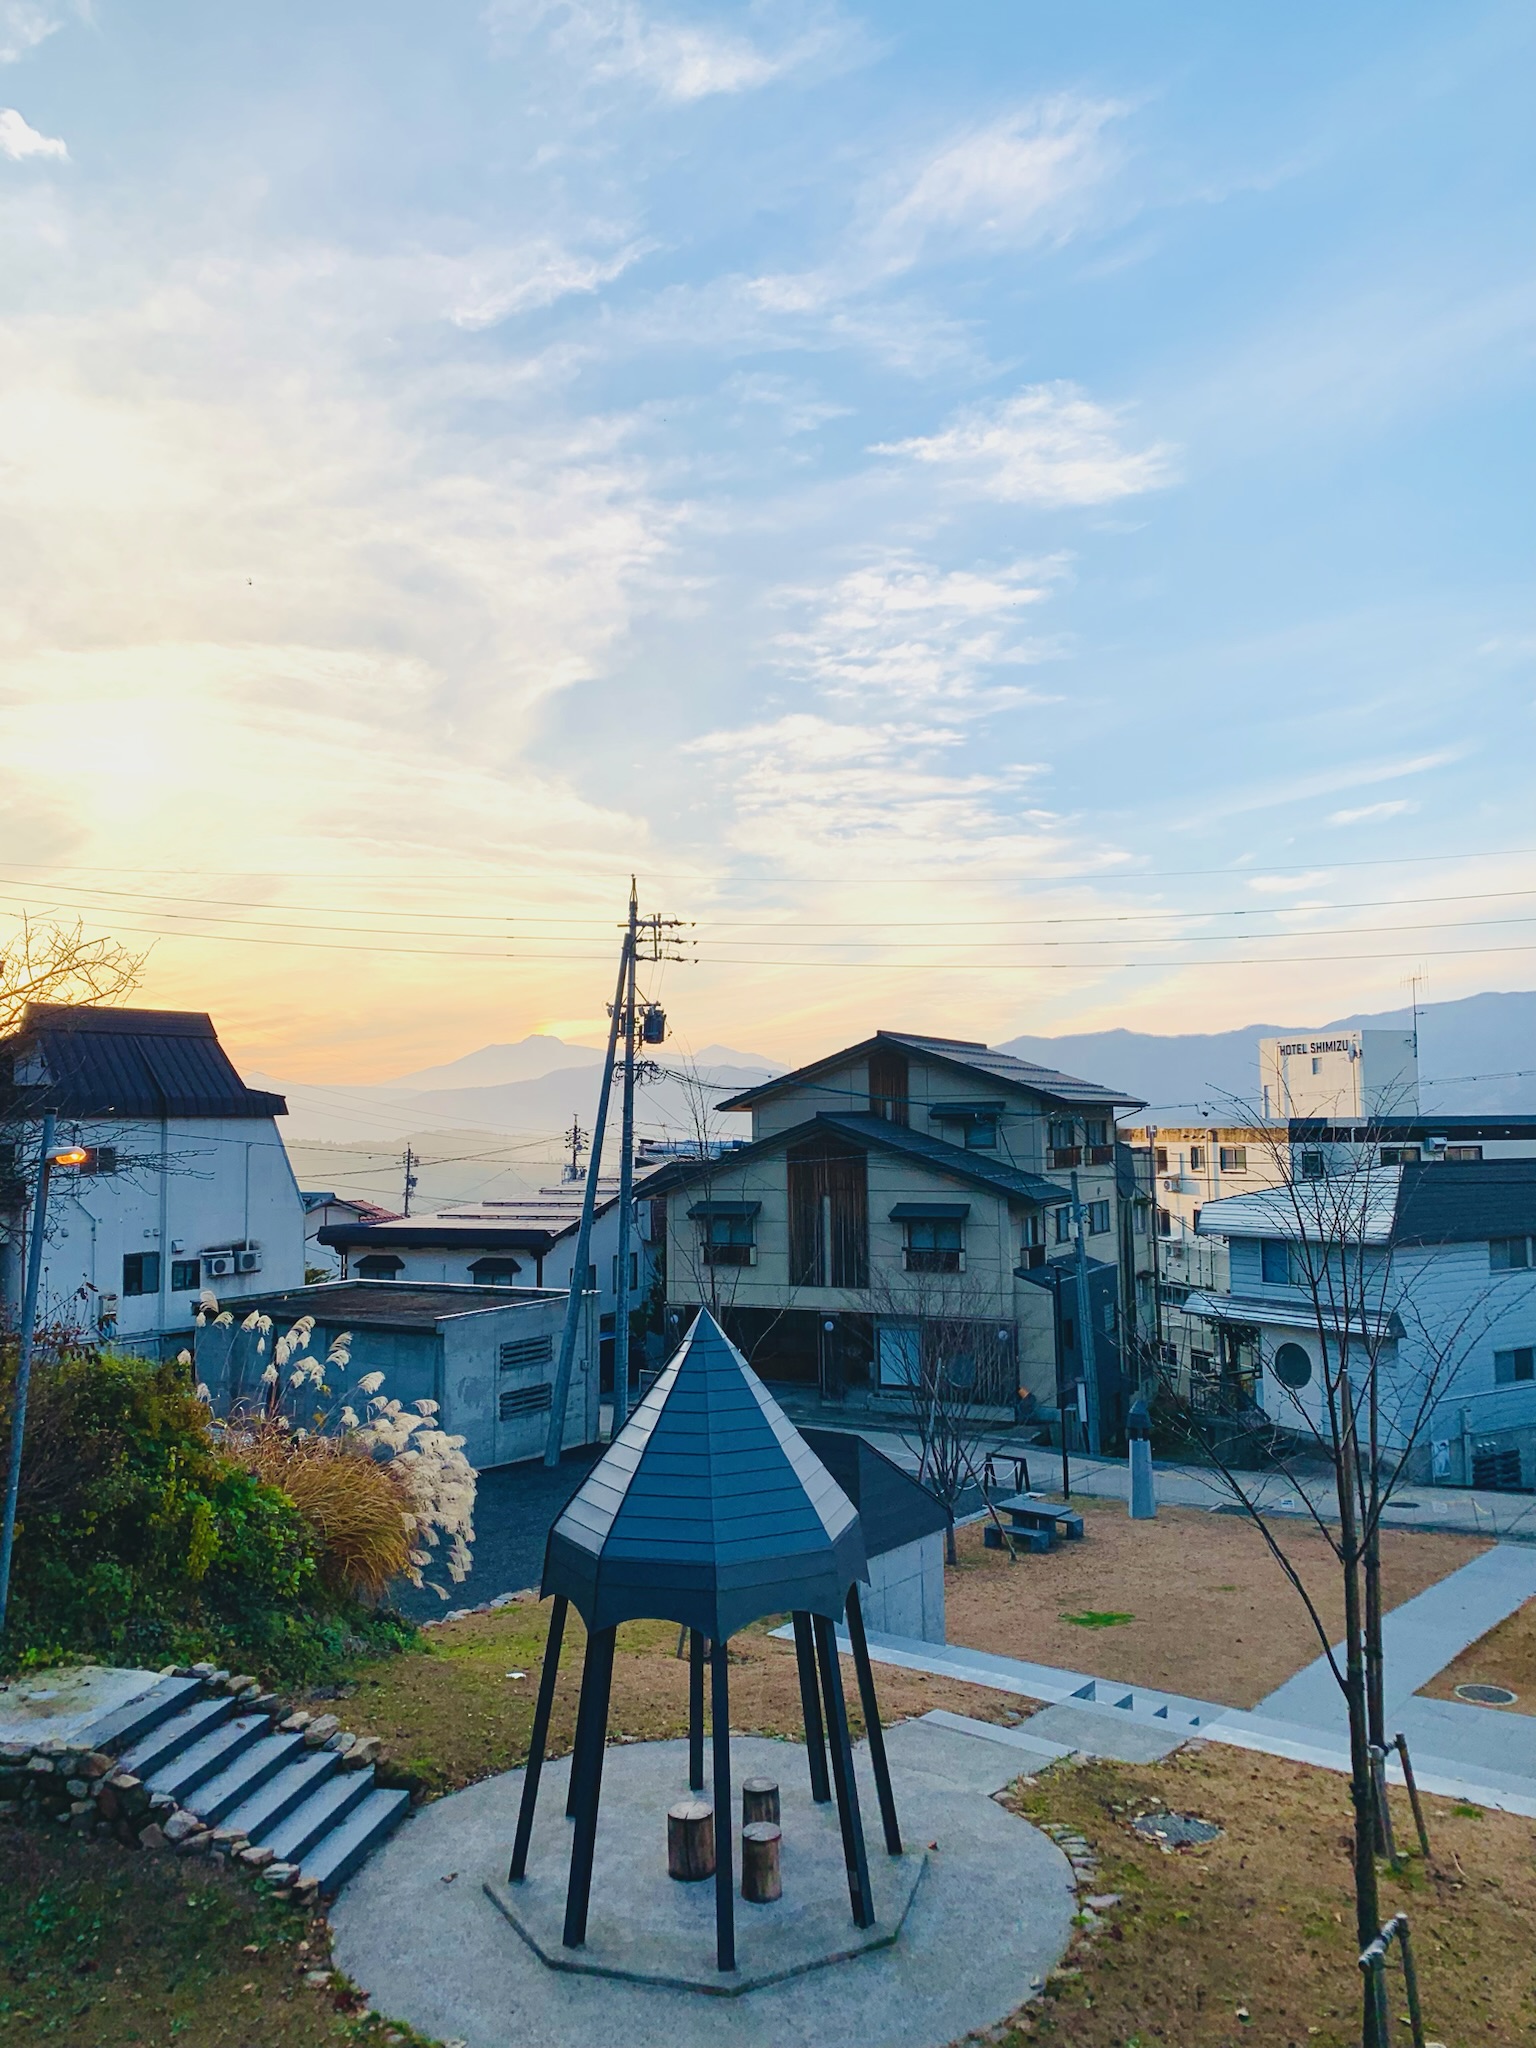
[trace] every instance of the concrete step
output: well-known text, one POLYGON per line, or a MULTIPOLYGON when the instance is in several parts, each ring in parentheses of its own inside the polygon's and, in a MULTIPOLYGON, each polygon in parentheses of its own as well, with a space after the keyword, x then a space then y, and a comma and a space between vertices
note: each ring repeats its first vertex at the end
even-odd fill
POLYGON ((373 1789, 373 1771, 369 1768, 361 1771, 339 1773, 331 1777, 261 1838, 264 1845, 272 1848, 278 1861, 302 1864, 306 1855, 321 1838, 339 1824, 373 1789))
POLYGON ((340 1759, 335 1751, 308 1751, 283 1767, 249 1797, 228 1811, 222 1824, 246 1834, 254 1844, 266 1842, 271 1831, 339 1770, 340 1759))
POLYGON ((191 1804, 190 1796, 209 1779, 219 1774, 268 1731, 269 1723, 266 1715, 237 1715, 223 1721, 150 1774, 146 1781, 150 1792, 167 1792, 181 1805, 191 1804))
POLYGON ((117 1756, 128 1746, 141 1740, 197 1699, 202 1691, 202 1681, 194 1677, 167 1677, 137 1698, 105 1714, 82 1731, 76 1739, 79 1745, 117 1756))
MULTIPOLYGON (((211 1824, 219 1825, 232 1810, 255 1795, 283 1766, 305 1754, 302 1733, 264 1734, 213 1776, 203 1782, 183 1803, 211 1824)), ((262 1717, 263 1728, 271 1725, 266 1717, 262 1717)))
POLYGON ((121 1754, 121 1766, 146 1781, 181 1753, 234 1715, 234 1702, 225 1695, 196 1701, 160 1724, 121 1754))
POLYGON ((301 1877, 317 1879, 323 1892, 333 1893, 405 1816, 409 1808, 409 1794, 405 1791, 374 1788, 340 1823, 325 1834, 301 1859, 301 1877))

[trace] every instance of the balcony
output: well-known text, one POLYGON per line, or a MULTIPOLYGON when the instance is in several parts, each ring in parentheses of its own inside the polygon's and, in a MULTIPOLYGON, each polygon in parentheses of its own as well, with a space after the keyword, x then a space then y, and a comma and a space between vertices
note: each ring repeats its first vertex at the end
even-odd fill
POLYGON ((1096 1145, 1086 1148, 1086 1163, 1091 1166, 1105 1166, 1114 1164, 1114 1149, 1112 1145, 1096 1145))
MULTIPOLYGON (((1048 1149, 1048 1159, 1050 1170, 1063 1170, 1079 1167, 1083 1162, 1083 1147, 1073 1145, 1065 1147, 1053 1146, 1048 1149)), ((1112 1152, 1105 1148, 1111 1158, 1112 1152)))

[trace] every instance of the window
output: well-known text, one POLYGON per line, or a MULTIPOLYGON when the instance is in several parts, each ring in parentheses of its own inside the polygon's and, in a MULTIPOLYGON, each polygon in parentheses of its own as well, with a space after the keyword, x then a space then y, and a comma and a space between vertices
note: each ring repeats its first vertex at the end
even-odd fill
POLYGON ((1133 1215, 1133 1234, 1137 1236, 1145 1236, 1147 1232, 1147 1219, 1146 1204, 1139 1200, 1134 1204, 1133 1215))
POLYGON ((1206 1163, 1205 1159, 1206 1147, 1198 1145, 1190 1145, 1188 1158, 1189 1168, 1192 1173, 1203 1171, 1206 1163))
POLYGON ((357 1261, 355 1270, 358 1279, 392 1281, 398 1278, 403 1269, 404 1262, 397 1255, 376 1253, 366 1255, 357 1261))
POLYGON ((197 1258, 173 1260, 171 1268, 171 1290, 177 1292, 199 1290, 201 1283, 201 1260, 197 1258))
POLYGON ((963 1225, 960 1218, 909 1218, 905 1223, 904 1265, 907 1271, 955 1273, 964 1270, 963 1225))
POLYGON ((1270 1285, 1291 1285, 1290 1250, 1286 1241, 1278 1239, 1265 1239, 1260 1242, 1261 1258, 1261 1278, 1264 1283, 1270 1285))
POLYGON ((1154 1169, 1157 1174, 1164 1175, 1168 1173, 1168 1149, 1164 1146, 1157 1146, 1154 1152, 1154 1169))
POLYGON ((966 1149, 996 1149, 998 1142, 998 1119, 994 1116, 976 1116, 966 1121, 964 1128, 964 1145, 966 1149))
POLYGON ((1522 1237, 1492 1239, 1489 1245, 1489 1263, 1491 1271, 1502 1271, 1528 1268, 1530 1264, 1530 1239, 1522 1237))
MULTIPOLYGON (((1484 1156, 1482 1144, 1473 1145, 1447 1145, 1445 1153, 1446 1162, 1476 1163, 1481 1162, 1484 1156)), ((1418 1149, 1414 1147, 1413 1158, 1419 1157, 1418 1149)))
POLYGON ((1246 1156, 1246 1146, 1220 1146, 1219 1151, 1219 1169, 1225 1173, 1242 1173, 1247 1171, 1246 1156))
POLYGON ((1075 1144, 1075 1127, 1073 1121, 1069 1119, 1051 1119, 1048 1129, 1048 1142, 1053 1149, 1069 1149, 1075 1144))
POLYGON ((124 1256, 123 1262, 122 1294, 126 1297, 158 1294, 160 1287, 160 1254, 156 1252, 143 1252, 124 1256))
POLYGON ((1040 1246, 1045 1242, 1044 1219, 1040 1212, 1033 1212, 1023 1217, 1021 1223, 1021 1244, 1026 1248, 1040 1246))
POLYGON ((1299 1176, 1302 1181, 1321 1181, 1325 1176, 1325 1164, 1323 1151, 1314 1149, 1303 1149, 1300 1154, 1299 1176))
POLYGON ((747 1266, 756 1262, 755 1213, 710 1213, 703 1218, 703 1231, 701 1245, 704 1264, 716 1266, 747 1266))
POLYGON ((1111 1227, 1111 1204, 1107 1198, 1084 1205, 1086 1231, 1090 1235, 1107 1233, 1111 1227))
POLYGON ((1109 1127, 1106 1119, 1088 1119, 1084 1126, 1084 1142, 1091 1147, 1102 1147, 1109 1143, 1109 1127))
POLYGON ((87 1155, 79 1170, 82 1175, 107 1176, 118 1172, 118 1150, 115 1146, 87 1147, 87 1155))
POLYGON ((1157 1227, 1157 1235, 1162 1238, 1170 1238, 1173 1233, 1173 1220, 1170 1210, 1160 1206, 1156 1209, 1157 1227))
POLYGON ((1408 1146, 1383 1146, 1380 1153, 1381 1163, 1386 1166, 1420 1162, 1421 1150, 1416 1144, 1408 1146))
POLYGON ((519 1261, 509 1256, 486 1256, 471 1262, 468 1269, 471 1279, 476 1284, 490 1286, 509 1286, 515 1284, 522 1271, 519 1261))
POLYGON ((871 1054, 869 1062, 869 1106, 871 1114, 906 1127, 910 1119, 909 1064, 906 1056, 899 1052, 882 1048, 871 1054))
POLYGON ((1308 1353, 1300 1344, 1288 1342, 1278 1346, 1273 1363, 1274 1374, 1285 1387, 1297 1392, 1310 1382, 1312 1375, 1312 1362, 1308 1353))
POLYGON ((1195 1377, 1206 1378, 1213 1376, 1214 1370, 1214 1355, 1206 1351, 1192 1349, 1190 1356, 1191 1370, 1195 1377))
POLYGON ((788 1149, 786 1164, 789 1219, 790 1286, 868 1288, 868 1215, 867 1160, 863 1151, 833 1137, 809 1139, 788 1149))
POLYGON ((1070 1207, 1059 1207, 1054 1211, 1055 1229, 1055 1240, 1058 1245, 1068 1244, 1073 1241, 1072 1214, 1070 1207))
POLYGON ((1495 1383, 1501 1385, 1536 1380, 1536 1350, 1531 1347, 1522 1347, 1514 1349, 1495 1352, 1495 1383))

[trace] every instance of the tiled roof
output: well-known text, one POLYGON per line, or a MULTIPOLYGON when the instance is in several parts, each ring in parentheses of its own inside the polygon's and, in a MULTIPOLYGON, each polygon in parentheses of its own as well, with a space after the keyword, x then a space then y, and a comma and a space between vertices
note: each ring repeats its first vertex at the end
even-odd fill
POLYGON ((286 1102, 281 1095, 247 1088, 220 1045, 212 1020, 207 1014, 30 1003, 16 1032, 0 1042, 0 1081, 10 1081, 10 1099, 29 1114, 51 1109, 64 1118, 267 1118, 286 1114, 286 1102))
POLYGON ((371 1328, 430 1332, 446 1317, 564 1296, 564 1290, 381 1281, 343 1281, 258 1296, 244 1296, 227 1304, 238 1322, 256 1310, 270 1315, 280 1332, 303 1315, 313 1316, 322 1330, 371 1328))
POLYGON ((716 1106, 721 1111, 750 1109, 753 1105, 812 1082, 816 1076, 841 1063, 887 1046, 945 1063, 970 1074, 1024 1089, 1058 1104, 1111 1110, 1117 1107, 1142 1108, 1142 1101, 1131 1092, 1080 1079, 988 1047, 985 1043, 880 1030, 868 1040, 720 1101, 716 1106))

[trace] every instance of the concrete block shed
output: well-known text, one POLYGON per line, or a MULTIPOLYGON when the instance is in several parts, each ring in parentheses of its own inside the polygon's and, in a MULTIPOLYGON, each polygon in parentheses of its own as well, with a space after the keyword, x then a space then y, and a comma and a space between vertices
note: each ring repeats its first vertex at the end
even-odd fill
POLYGON ((859 1511, 870 1573, 868 1587, 860 1594, 866 1626, 875 1633, 906 1636, 941 1643, 945 1642, 944 1546, 949 1517, 944 1505, 912 1476, 855 1432, 804 1427, 800 1432, 809 1447, 859 1511))
MULTIPOLYGON (((256 1334, 234 1326, 210 1324, 196 1334, 196 1370, 221 1413, 238 1402, 255 1402, 273 1341, 306 1314, 316 1320, 309 1343, 289 1361, 289 1372, 302 1356, 323 1359, 338 1335, 350 1333, 352 1353, 343 1384, 332 1383, 333 1396, 342 1397, 363 1375, 383 1372, 382 1393, 407 1405, 423 1398, 438 1402, 441 1427, 465 1438, 465 1454, 478 1470, 543 1456, 567 1297, 565 1290, 343 1280, 242 1300, 239 1321, 259 1309, 274 1325, 265 1352, 257 1353, 256 1334)), ((566 1449, 596 1441, 599 1427, 597 1300, 584 1296, 563 1439, 566 1449)), ((299 1395, 301 1406, 312 1407, 316 1397, 310 1388, 299 1395)))

